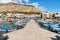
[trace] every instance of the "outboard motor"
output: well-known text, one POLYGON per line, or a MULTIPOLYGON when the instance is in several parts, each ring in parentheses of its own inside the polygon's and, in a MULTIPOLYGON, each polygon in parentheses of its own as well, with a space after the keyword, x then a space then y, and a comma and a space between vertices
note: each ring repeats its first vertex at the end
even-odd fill
POLYGON ((59 22, 59 26, 60 28, 60 24, 59 22))

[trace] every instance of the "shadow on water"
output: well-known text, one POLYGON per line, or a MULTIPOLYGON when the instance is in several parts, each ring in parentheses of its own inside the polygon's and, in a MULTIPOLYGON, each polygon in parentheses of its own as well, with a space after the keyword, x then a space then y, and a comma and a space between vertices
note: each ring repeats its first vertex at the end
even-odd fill
POLYGON ((50 39, 55 40, 60 40, 60 36, 56 35, 54 39, 53 37, 50 39))

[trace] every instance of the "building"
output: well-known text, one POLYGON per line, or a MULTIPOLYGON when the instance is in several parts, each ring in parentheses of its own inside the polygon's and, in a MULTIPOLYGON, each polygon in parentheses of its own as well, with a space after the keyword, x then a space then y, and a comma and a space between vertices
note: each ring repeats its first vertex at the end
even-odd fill
POLYGON ((13 21, 14 20, 15 14, 9 13, 7 15, 7 20, 9 21, 13 21))
POLYGON ((0 19, 2 15, 3 14, 0 14, 0 19))
POLYGON ((23 18, 27 17, 27 14, 23 14, 22 13, 18 14, 15 14, 15 17, 19 18, 23 18))
POLYGON ((56 13, 52 16, 54 16, 54 18, 60 21, 60 13, 56 13))
POLYGON ((46 19, 46 14, 44 12, 42 15, 43 20, 44 19, 46 19))
POLYGON ((47 18, 52 18, 53 14, 54 13, 48 12, 42 14, 42 18, 46 19, 47 18))
MULTIPOLYGON (((4 15, 4 19, 6 15, 7 16, 7 20, 13 20, 14 18, 14 14, 16 14, 15 17, 16 15, 20 16, 20 18, 22 18, 26 17, 26 15, 36 14, 40 15, 42 12, 42 10, 34 7, 35 6, 23 4, 19 4, 11 2, 10 3, 2 4, 0 4, 0 13, 4 15), (19 14, 20 15, 18 15, 18 14, 19 14), (22 14, 22 15, 21 16, 21 14, 22 14)), ((3 16, 2 17, 3 19, 3 16)))
POLYGON ((60 13, 55 13, 55 17, 60 17, 60 13))

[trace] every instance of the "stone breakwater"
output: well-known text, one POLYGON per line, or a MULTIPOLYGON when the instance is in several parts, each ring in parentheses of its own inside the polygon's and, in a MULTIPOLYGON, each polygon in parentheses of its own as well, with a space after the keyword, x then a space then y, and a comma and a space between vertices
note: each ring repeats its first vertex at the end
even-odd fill
POLYGON ((35 22, 32 18, 26 25, 23 29, 16 30, 16 31, 5 34, 3 35, 8 35, 9 39, 8 37, 8 40, 52 40, 51 37, 54 37, 58 34, 48 31, 49 30, 45 30, 41 28, 40 27, 37 22, 35 22))

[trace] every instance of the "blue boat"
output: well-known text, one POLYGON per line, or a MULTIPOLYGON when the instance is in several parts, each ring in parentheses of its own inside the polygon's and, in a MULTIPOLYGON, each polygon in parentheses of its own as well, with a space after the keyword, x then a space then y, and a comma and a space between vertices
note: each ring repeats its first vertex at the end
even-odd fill
POLYGON ((54 32, 60 33, 60 28, 59 24, 52 24, 54 25, 50 25, 50 30, 52 31, 56 31, 54 32))
POLYGON ((4 31, 8 30, 9 31, 13 31, 15 29, 13 27, 5 25, 3 25, 0 29, 0 31, 4 31))
POLYGON ((37 20, 37 21, 42 28, 53 31, 60 33, 60 23, 59 22, 55 22, 54 24, 54 22, 49 20, 50 21, 44 20, 37 20))
POLYGON ((0 29, 4 30, 8 30, 12 27, 8 26, 2 26, 2 28, 0 29))

